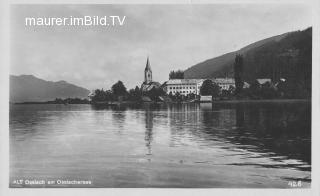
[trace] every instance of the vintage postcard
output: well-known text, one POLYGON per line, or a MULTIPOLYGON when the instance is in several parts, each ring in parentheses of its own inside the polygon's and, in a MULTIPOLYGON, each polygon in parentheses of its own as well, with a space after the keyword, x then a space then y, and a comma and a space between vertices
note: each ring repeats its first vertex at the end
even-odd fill
POLYGON ((269 190, 301 191, 305 195, 314 194, 316 176, 312 146, 314 142, 312 112, 314 105, 313 87, 318 87, 313 81, 314 68, 313 59, 319 59, 319 53, 314 53, 314 37, 319 28, 314 22, 314 8, 311 3, 186 3, 179 4, 9 4, 9 50, 8 92, 8 149, 8 182, 5 186, 11 191, 50 188, 58 189, 91 188, 86 191, 102 188, 106 194, 110 188, 151 188, 157 190, 172 188, 213 191, 218 189, 269 190))

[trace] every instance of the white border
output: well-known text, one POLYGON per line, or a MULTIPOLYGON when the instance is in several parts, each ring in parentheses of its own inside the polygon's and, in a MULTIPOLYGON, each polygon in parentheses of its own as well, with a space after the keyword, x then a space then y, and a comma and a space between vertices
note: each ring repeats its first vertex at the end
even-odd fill
POLYGON ((2 92, 0 98, 0 151, 1 155, 0 174, 1 178, 0 189, 0 195, 6 196, 15 195, 24 195, 28 196, 41 195, 80 195, 148 195, 152 194, 163 195, 212 195, 212 194, 233 196, 236 195, 305 195, 320 196, 319 188, 320 182, 320 172, 319 167, 320 165, 318 148, 320 149, 319 141, 320 137, 319 105, 320 101, 319 96, 319 80, 320 70, 319 66, 320 58, 320 0, 210 0, 153 0, 120 0, 92 0, 94 1, 86 0, 15 0, 9 1, 0 1, 0 62, 0 92, 2 92), (9 130, 8 126, 9 118, 9 69, 10 61, 9 57, 10 45, 9 40, 10 32, 9 28, 10 22, 10 4, 151 4, 149 3, 164 4, 188 4, 190 3, 203 4, 287 4, 300 3, 312 5, 313 17, 313 68, 312 73, 313 77, 312 82, 312 183, 310 189, 219 189, 215 188, 209 189, 160 189, 146 188, 148 189, 137 188, 133 189, 101 188, 96 189, 92 188, 71 188, 65 189, 61 188, 51 189, 53 188, 25 189, 8 189, 9 179, 9 130))

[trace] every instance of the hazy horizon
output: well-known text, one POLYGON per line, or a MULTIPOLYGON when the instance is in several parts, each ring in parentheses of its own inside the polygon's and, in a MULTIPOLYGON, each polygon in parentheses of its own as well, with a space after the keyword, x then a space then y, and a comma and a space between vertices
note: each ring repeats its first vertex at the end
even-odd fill
POLYGON ((119 80, 123 81, 128 89, 141 84, 143 80, 143 73, 148 55, 153 73, 153 79, 161 83, 168 79, 169 71, 180 69, 184 70, 198 63, 239 49, 257 41, 270 37, 292 31, 302 30, 312 26, 312 15, 306 5, 300 4, 267 4, 262 6, 258 4, 251 4, 215 5, 210 5, 53 5, 13 5, 11 11, 11 56, 10 75, 31 75, 49 81, 57 81, 64 80, 70 83, 92 90, 98 88, 110 89, 111 85, 119 80), (24 17, 49 17, 80 16, 85 15, 97 16, 106 15, 126 15, 126 21, 124 26, 106 28, 102 27, 25 27, 24 22, 24 17))

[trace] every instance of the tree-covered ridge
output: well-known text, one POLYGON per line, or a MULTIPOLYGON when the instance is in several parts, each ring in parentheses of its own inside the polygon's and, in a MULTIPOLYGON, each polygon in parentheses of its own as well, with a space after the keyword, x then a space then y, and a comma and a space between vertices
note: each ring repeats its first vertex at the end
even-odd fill
POLYGON ((312 28, 307 28, 309 29, 288 34, 285 38, 278 42, 271 42, 261 47, 254 51, 248 52, 244 57, 244 69, 243 76, 245 81, 252 81, 258 78, 270 78, 274 81, 278 80, 281 78, 285 78, 292 91, 293 97, 311 97, 312 64, 312 28))
POLYGON ((243 80, 248 82, 253 83, 256 78, 270 78, 277 81, 280 78, 285 78, 292 87, 298 90, 291 89, 293 96, 298 97, 311 95, 311 82, 312 60, 312 27, 302 31, 297 31, 276 36, 251 44, 237 51, 226 54, 206 61, 198 64, 186 70, 184 74, 185 78, 206 78, 223 77, 227 76, 232 77, 234 76, 234 60, 237 54, 241 54, 243 57, 243 80))

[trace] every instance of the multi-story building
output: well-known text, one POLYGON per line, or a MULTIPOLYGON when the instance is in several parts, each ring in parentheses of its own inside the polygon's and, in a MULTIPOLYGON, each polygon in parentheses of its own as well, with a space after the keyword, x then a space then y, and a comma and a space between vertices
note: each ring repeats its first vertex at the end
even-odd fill
POLYGON ((198 95, 200 94, 200 88, 204 80, 202 79, 171 79, 165 83, 165 87, 164 88, 167 94, 168 94, 172 93, 173 95, 177 93, 179 93, 182 95, 187 95, 192 93, 198 95))
POLYGON ((230 90, 228 89, 232 86, 235 87, 235 82, 234 78, 216 78, 212 80, 214 83, 218 84, 222 91, 223 90, 230 90))
MULTIPOLYGON (((179 92, 182 95, 187 95, 192 93, 198 95, 200 95, 200 89, 202 84, 205 79, 172 79, 167 81, 164 85, 164 89, 168 95, 169 94, 172 93, 173 95, 179 92)), ((229 90, 230 86, 236 87, 235 86, 235 82, 233 78, 215 78, 210 80, 213 80, 211 81, 217 84, 221 89, 222 90, 229 90)))

